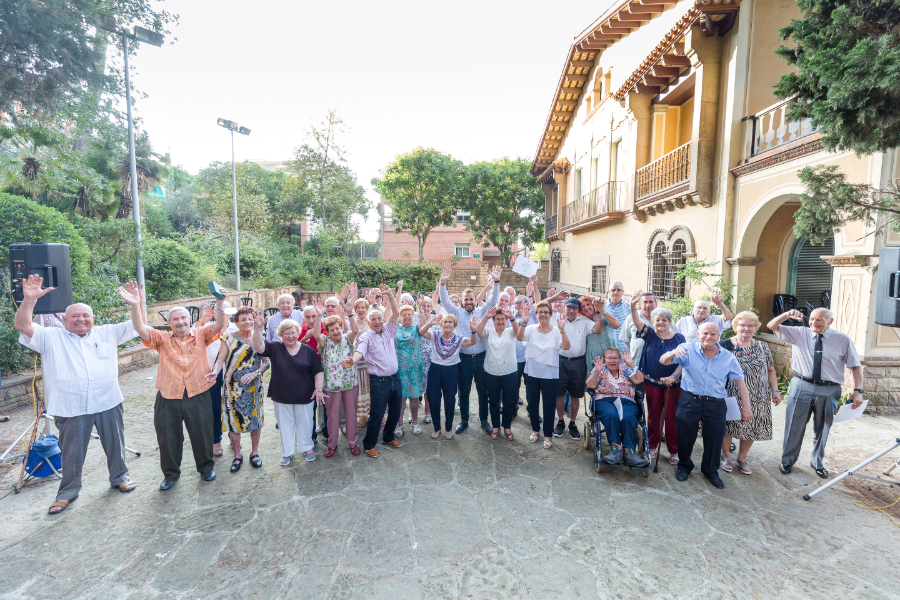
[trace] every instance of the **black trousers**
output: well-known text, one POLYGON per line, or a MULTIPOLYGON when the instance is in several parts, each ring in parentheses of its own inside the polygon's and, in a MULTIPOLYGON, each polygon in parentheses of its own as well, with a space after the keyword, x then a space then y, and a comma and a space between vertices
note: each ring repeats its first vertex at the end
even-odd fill
POLYGON ((383 431, 383 441, 388 443, 394 440, 394 431, 399 420, 402 397, 402 389, 399 375, 395 373, 387 378, 369 374, 370 384, 370 394, 371 408, 363 444, 365 450, 370 450, 377 445, 379 432, 384 414, 387 409, 387 418, 383 431))
POLYGON ((452 431, 456 400, 455 396, 458 383, 458 364, 449 366, 432 363, 429 370, 426 393, 432 415, 434 430, 439 431, 443 429, 446 433, 452 431), (441 405, 442 399, 444 406, 444 423, 442 428, 441 417, 441 405))
POLYGON ((725 433, 727 408, 724 399, 703 400, 686 390, 682 390, 678 403, 676 418, 679 463, 678 468, 690 473, 694 467, 691 455, 697 436, 700 420, 703 424, 702 436, 704 448, 700 469, 701 473, 708 476, 714 474, 718 470, 723 439, 725 433))
POLYGON ((548 438, 552 436, 558 389, 558 379, 548 379, 526 376, 526 394, 527 408, 533 433, 541 429, 539 416, 542 409, 543 415, 543 435, 548 438))
POLYGON ((469 398, 473 379, 474 379, 479 405, 479 420, 486 420, 488 416, 488 400, 484 368, 485 351, 477 354, 471 355, 460 353, 459 374, 459 400, 461 421, 468 422, 469 418, 469 398))
POLYGON ((213 418, 213 444, 221 443, 222 437, 222 388, 224 384, 222 371, 217 376, 216 383, 208 390, 210 395, 213 418))
POLYGON ((154 425, 158 440, 160 453, 160 465, 166 480, 176 480, 180 477, 184 440, 184 429, 186 429, 189 437, 197 471, 204 474, 214 469, 212 445, 213 445, 213 417, 209 392, 205 391, 195 396, 188 396, 186 391, 181 399, 164 399, 158 391, 154 408, 154 425))
POLYGON ((484 373, 488 392, 490 414, 492 427, 496 429, 502 428, 509 429, 518 405, 518 372, 514 372, 500 376, 484 373))

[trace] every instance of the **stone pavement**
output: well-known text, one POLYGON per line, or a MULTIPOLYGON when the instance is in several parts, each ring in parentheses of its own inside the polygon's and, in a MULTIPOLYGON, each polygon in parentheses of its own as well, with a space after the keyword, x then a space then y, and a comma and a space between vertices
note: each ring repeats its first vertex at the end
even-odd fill
MULTIPOLYGON (((777 472, 780 440, 760 444, 750 452, 754 475, 722 474, 727 489, 718 492, 697 475, 680 484, 668 463, 646 479, 632 472, 594 473, 590 454, 568 437, 555 442, 550 452, 528 442, 525 421, 515 421, 515 442, 494 442, 474 428, 450 441, 432 441, 428 425, 419 438, 407 432, 402 449, 382 451, 382 458, 352 457, 343 443, 335 457, 280 468, 278 440, 269 402, 261 449, 264 466, 257 471, 246 462, 238 474, 230 474, 228 453, 217 461, 218 480, 204 484, 188 465, 177 487, 163 494, 157 490, 160 476, 151 412, 155 367, 121 377, 126 399, 126 443, 144 452, 127 458, 138 489, 127 495, 109 489, 99 442, 91 443, 81 497, 60 517, 45 514, 57 487, 52 481, 0 500, 0 598, 348 598, 401 600, 423 598, 788 598, 900 598, 900 531, 882 514, 853 507, 852 500, 865 491, 840 484, 807 503, 800 497, 820 482, 808 467, 786 478, 777 472)), ((900 419, 866 417, 834 427, 827 460, 830 468, 844 468, 888 445, 900 432, 900 419)), ((9 490, 18 472, 6 466, 0 473, 0 490, 9 490)), ((22 429, 29 414, 19 414, 0 434, 22 429)), ((775 409, 777 432, 782 427, 784 407, 775 409)), ((897 498, 896 488, 887 488, 886 497, 897 498)))

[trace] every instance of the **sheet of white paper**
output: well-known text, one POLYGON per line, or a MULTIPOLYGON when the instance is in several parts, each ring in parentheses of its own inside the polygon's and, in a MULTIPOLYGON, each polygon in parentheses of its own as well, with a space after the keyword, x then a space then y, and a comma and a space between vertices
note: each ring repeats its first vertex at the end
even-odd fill
POLYGON ((623 408, 622 403, 620 398, 616 398, 613 404, 617 409, 619 417, 620 422, 621 421, 623 417, 623 408))
POLYGON ((842 405, 834 416, 833 423, 859 418, 863 413, 868 403, 868 400, 863 400, 860 406, 856 409, 852 409, 850 404, 846 404, 842 405))
POLYGON ((727 409, 726 414, 726 421, 734 421, 741 420, 741 415, 739 405, 736 397, 726 397, 725 401, 727 409))
POLYGON ((539 267, 538 263, 522 256, 518 256, 512 269, 513 271, 526 277, 530 277, 536 274, 539 267))

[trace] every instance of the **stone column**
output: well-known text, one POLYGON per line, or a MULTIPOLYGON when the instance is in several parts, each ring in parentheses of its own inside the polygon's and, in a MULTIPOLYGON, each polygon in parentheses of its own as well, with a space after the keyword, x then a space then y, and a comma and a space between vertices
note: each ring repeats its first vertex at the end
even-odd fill
POLYGON ((694 112, 693 117, 690 175, 690 193, 694 200, 705 206, 712 205, 715 180, 716 141, 719 99, 719 91, 723 38, 718 36, 708 37, 703 34, 698 26, 693 26, 689 34, 686 45, 687 55, 691 60, 695 74, 694 112))
MULTIPOLYGON (((740 257, 738 258, 728 258, 724 260, 731 268, 731 272, 729 280, 735 283, 738 291, 747 284, 753 288, 755 284, 756 268, 764 259, 757 257, 740 257)), ((751 309, 752 307, 743 302, 736 294, 735 299, 735 314, 742 311, 751 309)))

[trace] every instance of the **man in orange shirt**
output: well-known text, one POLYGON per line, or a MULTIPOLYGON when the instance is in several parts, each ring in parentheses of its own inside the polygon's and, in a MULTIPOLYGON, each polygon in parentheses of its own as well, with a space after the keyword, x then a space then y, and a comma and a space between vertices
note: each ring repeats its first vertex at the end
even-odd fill
MULTIPOLYGON (((192 328, 190 316, 185 308, 177 307, 170 310, 167 320, 172 332, 159 331, 143 323, 143 310, 133 311, 133 324, 145 345, 158 351, 160 359, 156 383, 157 393, 154 408, 154 423, 159 445, 161 467, 165 478, 160 485, 160 491, 171 489, 180 477, 184 438, 182 424, 187 429, 197 469, 204 481, 214 480, 212 413, 209 390, 213 383, 207 382, 205 376, 209 369, 206 353, 206 346, 219 337, 229 320, 222 310, 223 300, 216 300, 217 317, 215 323, 192 328)), ((127 290, 120 288, 120 295, 132 306, 141 307, 140 288, 133 281, 128 283, 127 290)))

